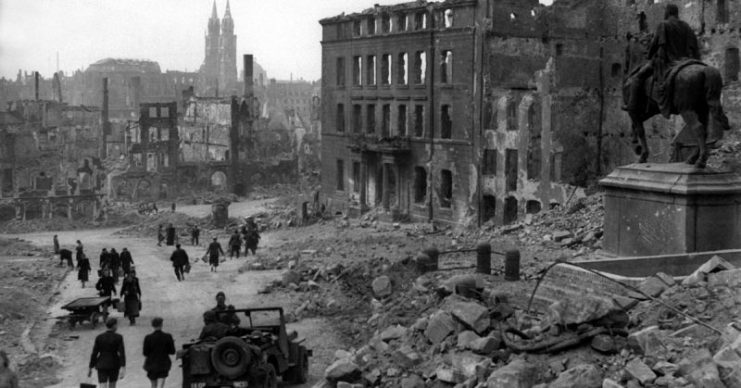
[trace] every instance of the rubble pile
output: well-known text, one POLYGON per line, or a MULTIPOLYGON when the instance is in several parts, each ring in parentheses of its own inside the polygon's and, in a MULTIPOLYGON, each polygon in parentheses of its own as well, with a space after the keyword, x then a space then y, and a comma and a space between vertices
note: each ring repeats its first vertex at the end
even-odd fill
MULTIPOLYGON (((428 273, 418 277, 405 288, 379 274, 370 285, 374 298, 368 303, 373 316, 364 323, 374 330, 368 341, 346 351, 337 351, 334 362, 325 370, 325 379, 314 387, 537 387, 541 388, 598 387, 741 387, 741 322, 734 321, 741 315, 741 271, 719 257, 715 257, 681 282, 661 273, 643 280, 631 294, 635 307, 600 315, 591 315, 583 321, 568 321, 565 317, 552 315, 556 303, 544 314, 526 313, 514 294, 503 293, 495 284, 486 284, 471 276, 442 277, 437 273, 428 273), (423 305, 406 319, 388 319, 392 306, 402 301, 423 305)), ((579 310, 587 310, 588 305, 579 305, 579 310)), ((367 283, 360 283, 365 293, 367 283)))
MULTIPOLYGON (((176 202, 190 205, 211 204, 219 202, 226 202, 230 203, 239 201, 239 198, 236 194, 223 192, 204 191, 196 193, 195 192, 185 196, 181 196, 176 199, 176 202)), ((163 204, 163 209, 167 209, 167 206, 163 204)))
POLYGON ((66 217, 56 217, 49 219, 42 219, 40 218, 24 220, 13 219, 0 224, 0 231, 7 233, 27 233, 43 231, 57 231, 78 230, 96 228, 116 227, 130 225, 141 221, 143 218, 134 212, 113 209, 105 219, 94 220, 89 218, 74 219, 70 219, 66 217))
POLYGON ((0 348, 6 351, 11 358, 12 368, 18 372, 21 378, 20 386, 44 386, 56 384, 55 369, 61 365, 58 359, 47 354, 53 349, 46 348, 40 349, 35 345, 30 333, 33 326, 47 318, 45 308, 56 294, 55 289, 67 273, 67 266, 60 267, 49 252, 19 239, 8 239, 0 238, 0 259, 3 269, 0 274, 0 348))

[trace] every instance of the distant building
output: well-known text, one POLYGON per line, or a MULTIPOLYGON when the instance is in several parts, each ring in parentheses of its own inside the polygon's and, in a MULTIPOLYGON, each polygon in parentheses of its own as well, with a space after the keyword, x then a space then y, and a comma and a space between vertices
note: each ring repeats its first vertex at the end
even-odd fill
POLYGON ((204 96, 227 96, 240 94, 237 73, 236 41, 237 37, 234 33, 234 23, 231 14, 228 0, 223 20, 218 19, 216 6, 213 2, 212 15, 208 22, 207 32, 205 38, 205 57, 204 62, 199 71, 201 84, 199 90, 200 94, 204 96))

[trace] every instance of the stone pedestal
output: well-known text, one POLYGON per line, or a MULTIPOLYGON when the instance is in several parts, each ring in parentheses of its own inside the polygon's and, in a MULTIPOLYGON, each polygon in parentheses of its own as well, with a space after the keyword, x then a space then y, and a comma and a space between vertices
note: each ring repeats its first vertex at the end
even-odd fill
POLYGON ((600 182, 606 191, 605 200, 604 249, 609 254, 619 256, 646 256, 721 250, 741 248, 741 176, 732 172, 709 169, 699 169, 684 163, 665 164, 636 164, 620 167, 600 182))

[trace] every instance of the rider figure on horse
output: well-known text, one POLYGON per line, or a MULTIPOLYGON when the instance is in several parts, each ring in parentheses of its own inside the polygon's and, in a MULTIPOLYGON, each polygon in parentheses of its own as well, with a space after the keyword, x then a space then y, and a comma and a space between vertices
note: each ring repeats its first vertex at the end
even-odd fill
POLYGON ((653 75, 657 84, 660 109, 663 115, 668 119, 671 108, 670 96, 664 94, 666 77, 672 67, 684 60, 689 59, 699 60, 700 56, 698 40, 692 28, 685 22, 679 19, 679 10, 676 4, 666 4, 664 19, 657 27, 647 54, 649 61, 644 65, 631 77, 627 81, 629 94, 627 104, 622 109, 630 111, 640 108, 639 96, 644 83, 649 76, 653 75))

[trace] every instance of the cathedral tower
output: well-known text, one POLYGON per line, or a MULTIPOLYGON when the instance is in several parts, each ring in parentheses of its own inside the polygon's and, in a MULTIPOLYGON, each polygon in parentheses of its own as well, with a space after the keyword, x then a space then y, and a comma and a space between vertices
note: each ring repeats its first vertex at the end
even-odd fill
POLYGON ((234 23, 231 14, 229 0, 227 0, 225 13, 221 23, 220 50, 219 89, 232 94, 237 93, 237 74, 236 41, 237 37, 234 33, 234 23))
POLYGON ((217 15, 216 5, 214 0, 211 16, 209 20, 205 40, 205 57, 204 62, 201 68, 201 79, 203 92, 210 94, 216 94, 219 82, 220 56, 220 22, 217 15))

